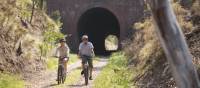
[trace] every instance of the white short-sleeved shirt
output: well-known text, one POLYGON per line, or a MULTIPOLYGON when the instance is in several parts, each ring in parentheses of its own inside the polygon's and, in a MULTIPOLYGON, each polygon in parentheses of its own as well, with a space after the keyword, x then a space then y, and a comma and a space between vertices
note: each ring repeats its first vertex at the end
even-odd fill
POLYGON ((94 47, 92 43, 91 42, 87 42, 86 44, 82 42, 79 46, 79 51, 81 55, 83 55, 92 56, 93 54, 93 49, 94 47))
POLYGON ((66 44, 65 46, 61 46, 56 49, 56 56, 61 57, 69 57, 69 51, 70 51, 68 46, 66 44))

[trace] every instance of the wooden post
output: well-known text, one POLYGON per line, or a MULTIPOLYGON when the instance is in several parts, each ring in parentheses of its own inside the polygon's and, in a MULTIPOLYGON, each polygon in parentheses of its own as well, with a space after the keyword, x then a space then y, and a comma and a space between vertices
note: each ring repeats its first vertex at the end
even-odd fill
POLYGON ((195 68, 193 65, 192 61, 192 57, 190 53, 183 34, 181 28, 180 28, 173 11, 169 0, 148 0, 148 2, 151 8, 155 23, 157 28, 156 29, 157 33, 163 47, 169 63, 172 69, 173 75, 177 84, 178 88, 200 88, 200 85, 198 76, 195 68))

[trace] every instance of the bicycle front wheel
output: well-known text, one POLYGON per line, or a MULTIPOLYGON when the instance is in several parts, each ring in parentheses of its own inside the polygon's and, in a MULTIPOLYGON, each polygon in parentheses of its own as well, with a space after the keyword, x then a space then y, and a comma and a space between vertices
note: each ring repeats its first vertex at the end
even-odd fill
POLYGON ((85 84, 88 85, 89 75, 89 74, 88 70, 89 72, 88 67, 87 65, 84 69, 84 74, 85 80, 85 84))
POLYGON ((62 67, 60 66, 59 65, 58 70, 57 77, 58 85, 61 84, 62 78, 62 67))

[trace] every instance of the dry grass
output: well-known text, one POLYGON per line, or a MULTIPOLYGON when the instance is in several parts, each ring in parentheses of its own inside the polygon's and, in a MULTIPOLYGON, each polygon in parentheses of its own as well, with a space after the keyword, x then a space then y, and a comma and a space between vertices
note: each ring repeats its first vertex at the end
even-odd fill
POLYGON ((189 32, 193 30, 193 25, 191 21, 188 20, 191 18, 189 18, 191 15, 190 11, 188 10, 183 9, 178 3, 173 3, 172 6, 173 4, 173 8, 176 15, 176 17, 181 27, 184 32, 184 33, 189 32))
POLYGON ((52 20, 42 11, 36 8, 32 24, 29 23, 30 17, 31 12, 32 2, 31 0, 0 0, 0 32, 1 36, 0 39, 1 41, 0 48, 5 48, 4 53, 3 50, 0 50, 1 55, 1 59, 0 64, 1 64, 0 69, 3 70, 15 72, 21 72, 23 69, 23 72, 30 71, 36 71, 37 68, 42 69, 44 69, 44 60, 40 59, 41 54, 40 50, 38 46, 43 43, 44 35, 44 33, 48 30, 52 30, 56 32, 54 33, 59 33, 59 26, 52 20), (22 53, 20 56, 16 56, 17 52, 16 52, 20 45, 20 41, 21 43, 21 49, 22 53))
POLYGON ((193 13, 194 11, 194 15, 199 15, 200 17, 200 1, 198 0, 196 0, 193 5, 192 8, 193 13))
MULTIPOLYGON (((138 86, 140 88, 147 88, 151 87, 156 88, 162 86, 163 88, 167 88, 173 86, 174 86, 174 84, 173 80, 169 80, 171 79, 171 75, 169 70, 168 67, 167 62, 164 56, 164 53, 159 42, 157 35, 156 35, 152 17, 149 17, 144 20, 144 21, 134 24, 133 28, 137 30, 136 31, 133 37, 133 41, 129 41, 129 45, 123 50, 125 51, 127 56, 129 56, 129 62, 131 67, 133 65, 132 69, 133 67, 134 78, 133 76, 134 85, 138 86)), ((184 32, 189 32, 193 30, 193 25, 191 21, 187 19, 188 14, 190 12, 184 9, 177 3, 173 3, 173 7, 179 23, 184 32)))

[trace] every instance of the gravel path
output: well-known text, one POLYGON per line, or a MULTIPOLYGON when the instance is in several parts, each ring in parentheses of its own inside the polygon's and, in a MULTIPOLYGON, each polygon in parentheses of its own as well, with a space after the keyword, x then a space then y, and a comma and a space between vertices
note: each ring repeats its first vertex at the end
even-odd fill
MULTIPOLYGON (((56 85, 57 82, 55 82, 57 74, 57 71, 55 70, 51 71, 44 71, 33 75, 27 76, 27 79, 32 79, 28 81, 30 82, 27 82, 26 87, 27 88, 49 88, 56 87, 57 83, 56 85)), ((101 59, 100 58, 96 64, 94 64, 93 79, 95 79, 99 73, 100 73, 104 66, 106 66, 108 60, 104 58, 101 59)), ((74 84, 66 85, 66 88, 92 88, 93 84, 92 86, 94 80, 89 81, 89 85, 87 86, 84 85, 84 77, 81 76, 80 80, 74 84)), ((68 67, 68 71, 69 73, 81 66, 81 61, 79 61, 69 66, 68 67)))

